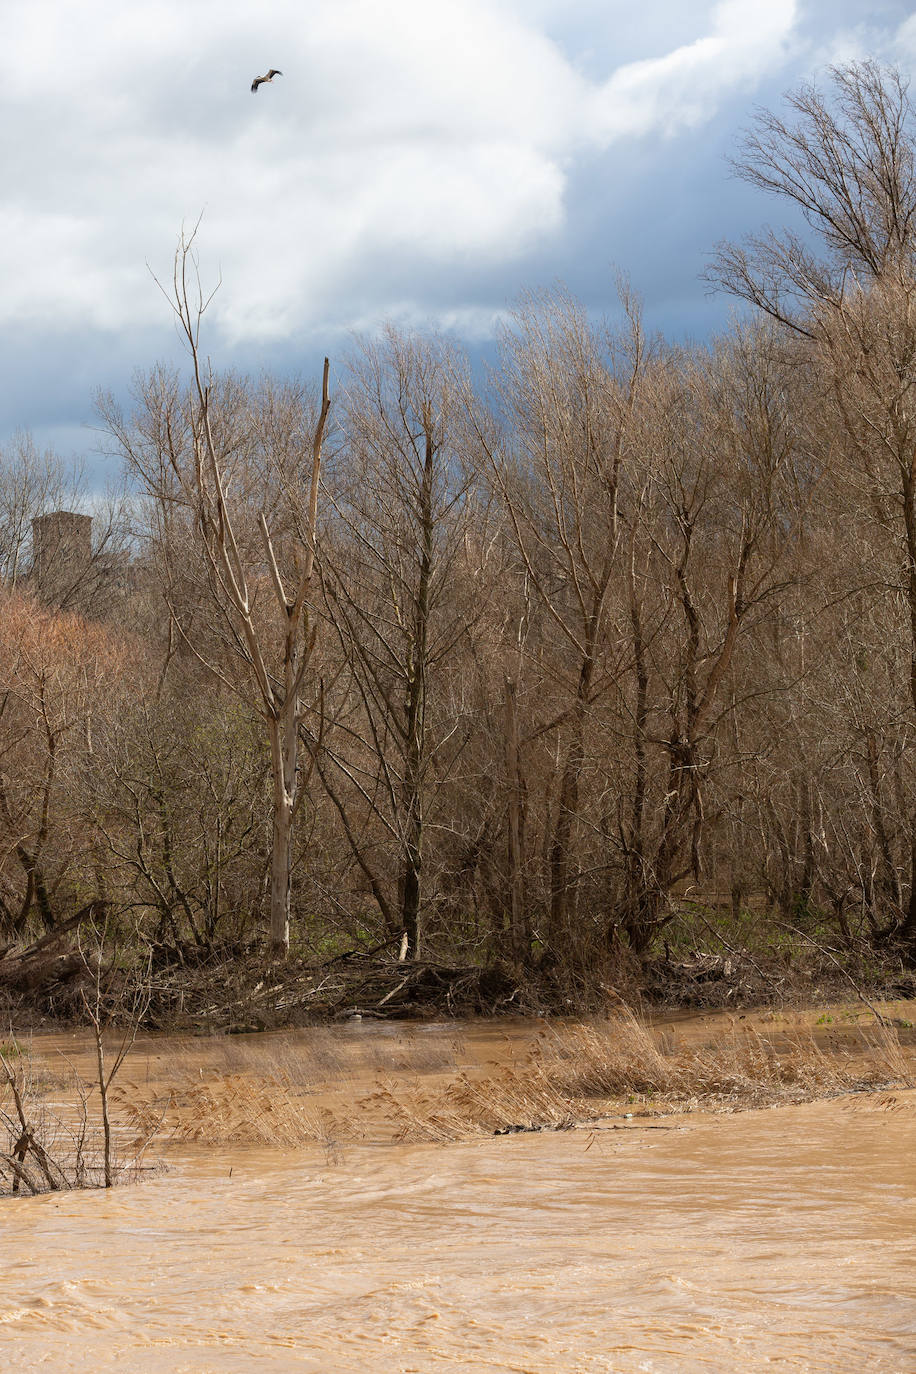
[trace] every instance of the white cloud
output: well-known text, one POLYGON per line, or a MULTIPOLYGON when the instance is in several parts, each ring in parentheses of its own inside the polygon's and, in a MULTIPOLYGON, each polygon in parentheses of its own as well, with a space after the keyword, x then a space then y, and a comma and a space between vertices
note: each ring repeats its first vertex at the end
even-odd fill
POLYGON ((653 130, 674 133, 709 119, 724 95, 738 87, 750 84, 783 59, 795 25, 797 10, 796 0, 770 0, 766 6, 744 0, 725 0, 715 7, 709 32, 661 57, 632 63, 620 69, 590 97, 596 126, 607 140, 627 133, 644 134, 653 130))
POLYGON ((916 14, 913 14, 900 25, 895 36, 893 46, 897 51, 898 55, 912 62, 916 57, 916 14))
POLYGON ((16 6, 0 59, 0 119, 17 135, 7 143, 0 206, 0 318, 6 325, 43 323, 114 330, 161 320, 164 308, 149 280, 145 262, 166 273, 180 225, 204 213, 201 247, 205 276, 223 272, 216 314, 229 338, 281 337, 324 320, 338 322, 342 299, 355 319, 365 307, 367 264, 385 264, 373 293, 381 310, 404 297, 414 267, 431 264, 458 272, 466 261, 508 261, 559 231, 564 221, 566 179, 571 165, 625 136, 678 132, 710 118, 725 95, 779 65, 796 20, 796 0, 731 0, 698 9, 696 38, 660 56, 618 67, 603 81, 589 80, 540 26, 562 14, 561 5, 505 0, 327 0, 266 0, 256 8, 247 0, 161 0, 126 6, 122 0, 32 0, 16 6), (252 97, 249 80, 273 63, 285 74, 252 97), (351 282, 360 278, 362 300, 349 300, 351 282))

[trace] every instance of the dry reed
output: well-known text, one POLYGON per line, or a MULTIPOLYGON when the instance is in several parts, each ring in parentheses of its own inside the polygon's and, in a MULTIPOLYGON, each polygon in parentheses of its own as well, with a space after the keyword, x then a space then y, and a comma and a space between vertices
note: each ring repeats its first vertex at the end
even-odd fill
POLYGON ((844 1044, 836 1040, 825 1048, 809 1028, 769 1035, 734 1022, 728 1033, 692 1049, 664 1046, 632 1015, 621 1013, 604 1022, 577 1026, 559 1032, 546 1051, 552 1058, 551 1078, 571 1097, 582 1102, 628 1098, 656 1099, 675 1105, 699 1101, 708 1106, 739 1108, 798 1100, 896 1084, 910 1086, 916 1081, 914 1057, 906 1054, 893 1027, 886 1025, 851 1033, 844 1044))
POLYGON ((193 1083, 151 1103, 132 1099, 129 1089, 118 1090, 118 1106, 125 1118, 142 1134, 158 1116, 163 1136, 178 1144, 202 1143, 208 1146, 241 1145, 295 1147, 315 1141, 327 1141, 328 1131, 322 1113, 307 1104, 284 1075, 275 1073, 262 1077, 236 1074, 193 1083))
POLYGON ((844 1039, 817 1037, 810 1029, 764 1033, 737 1023, 708 1043, 685 1048, 669 1033, 658 1033, 623 1011, 604 1021, 545 1029, 525 1052, 492 1063, 456 1070, 460 1044, 447 1064, 439 1049, 425 1062, 423 1048, 407 1039, 360 1048, 327 1032, 307 1048, 293 1038, 226 1047, 218 1052, 223 1064, 185 1075, 165 1096, 145 1103, 128 1083, 119 1091, 120 1110, 142 1137, 160 1117, 164 1133, 176 1143, 272 1145, 289 1148, 314 1143, 333 1149, 338 1142, 393 1140, 409 1142, 444 1142, 518 1130, 563 1129, 634 1107, 637 1112, 667 1112, 701 1105, 712 1110, 733 1110, 895 1086, 912 1086, 916 1080, 913 1050, 902 1047, 893 1026, 848 1031, 844 1039), (367 1067, 376 1074, 374 1086, 360 1092, 354 1075, 367 1067))
POLYGON ((399 1140, 442 1141, 513 1130, 562 1129, 635 1105, 661 1112, 700 1106, 720 1111, 802 1101, 868 1089, 916 1085, 916 1063, 902 1048, 893 1027, 883 1026, 858 1034, 848 1046, 822 1047, 807 1029, 772 1037, 737 1026, 714 1043, 687 1050, 665 1049, 651 1031, 630 1014, 619 1014, 608 1020, 545 1032, 537 1045, 517 1061, 490 1065, 486 1074, 458 1073, 440 1092, 387 1083, 359 1105, 381 1110, 399 1140))

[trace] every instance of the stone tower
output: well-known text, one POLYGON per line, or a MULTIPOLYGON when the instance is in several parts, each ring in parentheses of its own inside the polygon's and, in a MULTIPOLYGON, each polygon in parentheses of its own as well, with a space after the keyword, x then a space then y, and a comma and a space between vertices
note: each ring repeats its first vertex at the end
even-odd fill
POLYGON ((71 605, 81 600, 81 592, 85 593, 92 561, 91 529, 92 516, 57 510, 32 519, 33 543, 33 576, 39 596, 44 602, 71 605))

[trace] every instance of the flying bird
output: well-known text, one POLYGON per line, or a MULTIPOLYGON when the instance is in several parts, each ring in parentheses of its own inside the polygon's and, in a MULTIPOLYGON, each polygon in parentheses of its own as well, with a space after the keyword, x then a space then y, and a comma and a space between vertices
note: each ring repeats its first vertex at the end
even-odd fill
POLYGON ((276 69, 270 69, 265 76, 256 77, 252 83, 251 88, 252 93, 257 93, 258 87, 264 83, 270 83, 276 75, 282 75, 283 73, 276 69))

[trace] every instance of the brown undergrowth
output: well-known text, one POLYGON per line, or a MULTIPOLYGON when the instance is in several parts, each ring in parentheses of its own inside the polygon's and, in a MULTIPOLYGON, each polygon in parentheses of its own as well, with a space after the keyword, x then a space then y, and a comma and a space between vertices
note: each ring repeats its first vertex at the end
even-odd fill
POLYGON ((447 1142, 518 1131, 568 1128, 614 1114, 655 1115, 695 1108, 729 1111, 916 1084, 916 1054, 912 1045, 902 1045, 895 1027, 849 1028, 841 1038, 804 1029, 764 1032, 735 1023, 727 1033, 700 1044, 682 1044, 671 1031, 657 1033, 626 1012, 598 1022, 545 1028, 531 1046, 496 1060, 459 1069, 460 1046, 447 1067, 440 1058, 422 1064, 408 1054, 370 1064, 371 1078, 351 1077, 344 1057, 325 1064, 321 1052, 307 1060, 272 1045, 270 1069, 253 1049, 247 1055, 227 1049, 227 1071, 176 1084, 166 1096, 141 1102, 128 1083, 121 1088, 120 1107, 139 1134, 148 1131, 158 1113, 169 1137, 178 1144, 279 1146, 289 1148, 315 1142, 329 1148, 357 1141, 447 1142))
MULTIPOLYGON (((310 1107, 284 1074, 273 1073, 266 1078, 255 1080, 247 1076, 235 1075, 191 1086, 172 1095, 166 1107, 166 1120, 170 1138, 177 1143, 202 1143, 209 1146, 240 1144, 258 1146, 280 1145, 291 1147, 324 1140, 327 1131, 320 1112, 310 1107)), ((132 1104, 126 1096, 123 1104, 140 1130, 154 1118, 156 1109, 132 1104)))
POLYGON ((766 1033, 734 1022, 728 1034, 694 1047, 679 1044, 670 1030, 657 1037, 633 1017, 623 1013, 604 1025, 582 1025, 561 1034, 552 1049, 556 1076, 569 1094, 581 1101, 638 1099, 659 1101, 673 1106, 694 1105, 734 1110, 785 1102, 793 1102, 895 1084, 916 1085, 916 1055, 902 1047, 897 1030, 888 1025, 852 1029, 842 1036, 820 1037, 810 1028, 766 1033))

